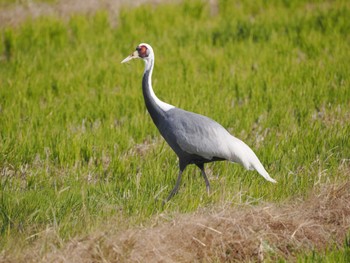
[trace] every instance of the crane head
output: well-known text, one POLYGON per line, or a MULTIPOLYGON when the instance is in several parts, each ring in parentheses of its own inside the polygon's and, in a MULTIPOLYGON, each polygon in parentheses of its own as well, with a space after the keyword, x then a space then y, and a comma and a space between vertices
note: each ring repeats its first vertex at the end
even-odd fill
POLYGON ((130 55, 124 59, 121 63, 124 63, 136 58, 146 59, 151 56, 153 56, 153 50, 151 46, 147 44, 143 43, 142 43, 137 46, 135 51, 130 55))

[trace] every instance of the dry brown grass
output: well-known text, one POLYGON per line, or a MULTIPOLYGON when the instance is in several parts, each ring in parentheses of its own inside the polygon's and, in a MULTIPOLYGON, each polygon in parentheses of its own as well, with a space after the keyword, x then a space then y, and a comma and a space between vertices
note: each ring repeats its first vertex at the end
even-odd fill
POLYGON ((290 260, 295 259, 296 254, 313 250, 321 251, 331 246, 342 246, 350 227, 350 182, 339 186, 328 186, 314 192, 305 200, 294 200, 280 205, 272 204, 266 204, 258 206, 243 205, 238 207, 223 207, 219 209, 206 209, 193 214, 179 215, 167 220, 165 215, 161 215, 153 221, 155 225, 148 227, 130 228, 122 231, 112 223, 99 231, 80 239, 75 238, 64 245, 53 245, 57 242, 48 243, 50 252, 43 255, 40 251, 40 241, 37 242, 38 249, 28 251, 16 259, 3 255, 1 260, 9 262, 36 262, 40 261, 45 262, 181 262, 214 261, 224 262, 229 261, 262 261, 267 258, 271 260, 281 257, 290 260))

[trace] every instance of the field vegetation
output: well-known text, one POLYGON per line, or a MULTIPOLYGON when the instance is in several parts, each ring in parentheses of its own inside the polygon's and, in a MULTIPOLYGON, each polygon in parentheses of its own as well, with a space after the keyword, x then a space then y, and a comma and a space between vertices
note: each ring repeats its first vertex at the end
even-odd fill
MULTIPOLYGON (((135 8, 122 7, 116 17, 103 8, 88 14, 71 14, 68 20, 54 15, 29 19, 15 26, 2 24, 0 39, 0 261, 27 261, 29 254, 32 261, 59 260, 60 251, 68 251, 67 246, 73 240, 87 239, 111 232, 117 241, 119 232, 162 224, 183 216, 193 218, 223 210, 231 211, 235 217, 238 209, 259 211, 266 203, 288 214, 286 204, 297 202, 300 209, 293 212, 297 214, 309 210, 300 204, 305 200, 318 200, 314 196, 329 198, 330 189, 342 189, 339 198, 349 197, 350 153, 350 3, 346 1, 219 1, 185 1, 177 3, 145 4, 135 8), (213 163, 206 166, 213 191, 208 196, 198 168, 188 166, 179 193, 162 208, 161 204, 175 183, 178 170, 176 156, 162 139, 146 111, 141 93, 142 62, 138 61, 125 65, 119 63, 141 42, 152 44, 156 57, 153 84, 158 97, 171 104, 215 119, 254 150, 272 177, 279 182, 275 185, 267 182, 256 173, 226 162, 213 163)), ((309 262, 326 260, 340 262, 349 259, 348 217, 343 219, 343 235, 320 246, 310 243, 306 247, 290 243, 282 253, 273 242, 264 247, 265 259, 296 260, 309 262)), ((226 260, 244 260, 259 259, 259 255, 246 253, 247 257, 236 258, 233 251, 226 260)), ((198 254, 197 260, 207 256, 206 261, 219 261, 223 258, 213 254, 198 254)), ((91 261, 113 261, 114 254, 104 253, 105 257, 90 257, 91 261)), ((343 202, 345 207, 337 209, 340 218, 350 211, 348 202, 343 202)), ((12 1, 0 1, 3 8, 13 5, 12 1)), ((133 260, 130 253, 119 260, 133 260)), ((109 242, 107 248, 113 250, 109 242)))

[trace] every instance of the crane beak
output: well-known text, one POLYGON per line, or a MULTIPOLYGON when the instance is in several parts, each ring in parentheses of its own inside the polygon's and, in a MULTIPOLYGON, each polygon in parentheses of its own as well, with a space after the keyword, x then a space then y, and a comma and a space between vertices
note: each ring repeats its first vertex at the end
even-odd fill
POLYGON ((135 51, 134 52, 123 60, 122 59, 121 63, 124 63, 136 58, 139 58, 138 53, 139 52, 135 51))

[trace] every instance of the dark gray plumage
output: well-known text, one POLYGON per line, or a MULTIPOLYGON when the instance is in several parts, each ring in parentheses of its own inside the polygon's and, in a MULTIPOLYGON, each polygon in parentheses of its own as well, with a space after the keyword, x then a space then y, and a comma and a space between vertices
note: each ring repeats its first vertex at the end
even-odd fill
POLYGON ((242 141, 231 135, 228 131, 215 121, 202 115, 190 112, 177 108, 162 101, 157 98, 152 89, 151 78, 154 65, 154 53, 152 48, 149 44, 141 43, 133 53, 122 61, 123 63, 135 58, 142 58, 145 62, 145 70, 142 81, 142 87, 144 99, 147 109, 151 116, 153 121, 164 138, 177 155, 179 159, 179 175, 175 186, 169 195, 167 201, 177 192, 181 181, 182 173, 188 164, 194 164, 199 167, 206 184, 207 191, 209 192, 210 188, 209 182, 204 170, 204 164, 210 162, 224 160, 239 163, 249 170, 256 170, 267 180, 274 183, 276 182, 266 171, 253 151, 242 141))

